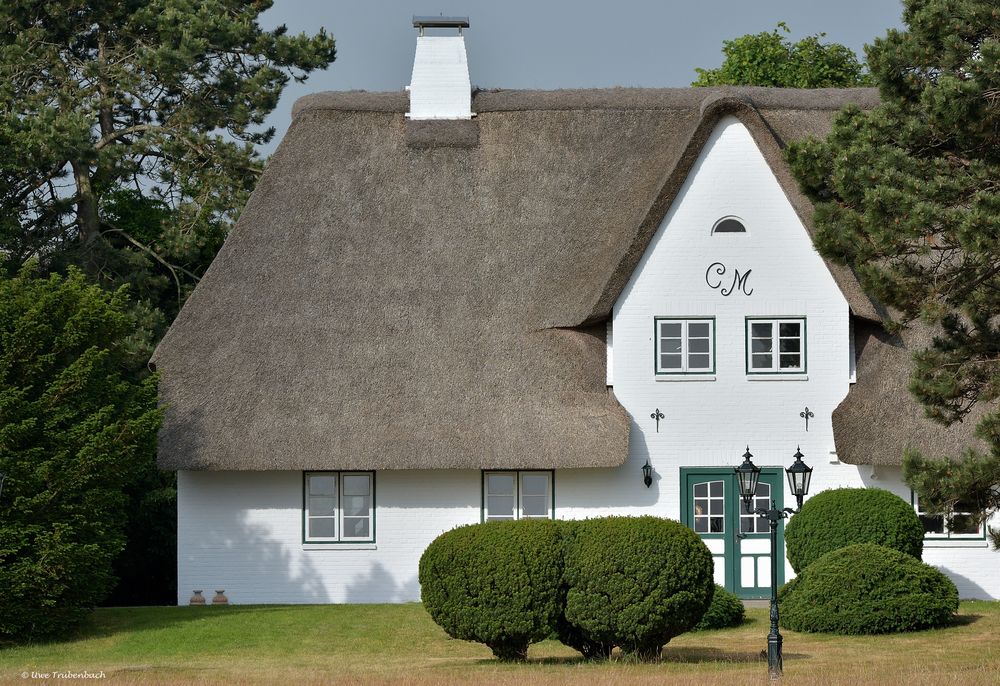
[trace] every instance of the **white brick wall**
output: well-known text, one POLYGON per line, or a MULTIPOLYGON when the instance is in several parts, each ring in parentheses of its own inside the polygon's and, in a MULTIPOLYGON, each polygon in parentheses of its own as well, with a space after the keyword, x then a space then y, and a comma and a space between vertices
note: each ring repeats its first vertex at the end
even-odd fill
MULTIPOLYGON (((759 466, 788 466, 798 445, 814 469, 812 493, 836 486, 878 486, 910 498, 897 470, 883 470, 872 478, 870 468, 836 463, 830 414, 848 392, 850 371, 847 304, 746 129, 732 117, 719 124, 613 311, 614 355, 609 357, 615 394, 634 418, 629 462, 619 469, 559 470, 555 475, 555 505, 558 518, 580 518, 605 514, 651 514, 680 519, 679 469, 696 466, 735 466, 748 443, 759 466), (653 316, 707 315, 716 317, 716 377, 714 381, 656 381, 653 372, 653 316), (745 315, 807 316, 807 380, 750 381, 744 371, 745 315), (723 296, 705 284, 705 269, 715 261, 751 274, 746 286, 754 293, 723 296), (727 214, 743 218, 748 235, 710 235, 714 221, 727 214), (656 473, 652 488, 643 486, 640 469, 648 457, 656 473), (815 414, 806 433, 800 413, 807 405, 815 414), (650 414, 658 408, 665 414, 658 433, 650 414)), ((400 602, 418 599, 417 564, 425 546, 444 530, 480 520, 481 476, 473 470, 380 471, 376 478, 376 544, 318 550, 301 544, 302 473, 298 472, 179 472, 178 477, 178 603, 186 603, 193 589, 225 590, 232 603, 400 602)), ((981 542, 928 545, 923 558, 951 575, 964 597, 1000 597, 1000 578, 992 572, 1000 559, 981 542)), ((785 505, 794 505, 786 489, 785 505)))

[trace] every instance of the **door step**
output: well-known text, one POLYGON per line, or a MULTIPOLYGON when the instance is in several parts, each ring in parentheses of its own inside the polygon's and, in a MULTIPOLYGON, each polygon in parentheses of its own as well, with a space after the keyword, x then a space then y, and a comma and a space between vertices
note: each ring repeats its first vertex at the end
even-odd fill
POLYGON ((766 599, 743 599, 742 602, 745 608, 751 609, 754 608, 769 608, 770 601, 766 599))

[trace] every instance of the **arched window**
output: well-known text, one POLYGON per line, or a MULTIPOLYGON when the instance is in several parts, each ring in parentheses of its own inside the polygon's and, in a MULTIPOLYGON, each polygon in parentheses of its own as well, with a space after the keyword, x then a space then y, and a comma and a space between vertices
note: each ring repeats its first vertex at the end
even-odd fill
POLYGON ((713 226, 712 233, 713 235, 717 233, 746 233, 746 229, 740 218, 729 216, 721 219, 713 226))

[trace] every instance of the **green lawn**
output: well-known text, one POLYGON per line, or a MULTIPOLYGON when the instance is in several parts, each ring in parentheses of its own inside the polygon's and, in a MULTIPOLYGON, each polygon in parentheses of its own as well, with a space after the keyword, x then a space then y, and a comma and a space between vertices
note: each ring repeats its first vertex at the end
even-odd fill
MULTIPOLYGON (((399 605, 251 606, 238 607, 98 609, 84 633, 73 641, 0 649, 0 680, 22 682, 21 672, 103 671, 109 680, 120 683, 208 682, 223 683, 384 683, 433 684, 450 683, 533 684, 617 683, 766 684, 766 664, 760 656, 767 631, 767 610, 751 609, 748 622, 736 629, 686 634, 668 644, 661 664, 585 663, 572 651, 551 640, 532 646, 529 664, 499 664, 484 646, 449 639, 417 604, 399 605)), ((1000 602, 964 602, 957 624, 946 629, 882 637, 842 637, 785 632, 785 671, 788 684, 1000 684, 1000 602)))

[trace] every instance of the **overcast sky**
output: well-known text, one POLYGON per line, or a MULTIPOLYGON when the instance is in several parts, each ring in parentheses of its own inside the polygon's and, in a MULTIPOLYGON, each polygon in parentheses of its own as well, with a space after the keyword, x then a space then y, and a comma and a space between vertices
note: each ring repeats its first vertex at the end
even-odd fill
POLYGON ((401 90, 409 81, 417 33, 410 23, 413 15, 469 16, 471 26, 465 33, 472 84, 483 88, 553 88, 629 86, 659 87, 688 85, 696 78, 695 67, 716 67, 722 62, 721 45, 725 39, 772 29, 782 20, 789 25, 792 40, 825 31, 826 40, 845 44, 862 56, 863 46, 892 27, 900 27, 902 7, 900 0, 658 0, 617 0, 613 2, 522 0, 447 2, 439 3, 422 0, 276 0, 274 7, 262 16, 261 22, 267 29, 284 23, 292 33, 313 32, 322 26, 336 38, 337 58, 326 71, 313 73, 304 84, 290 83, 268 123, 278 129, 274 141, 261 152, 270 153, 288 127, 293 101, 304 94, 327 90, 361 89, 370 91, 401 90))

